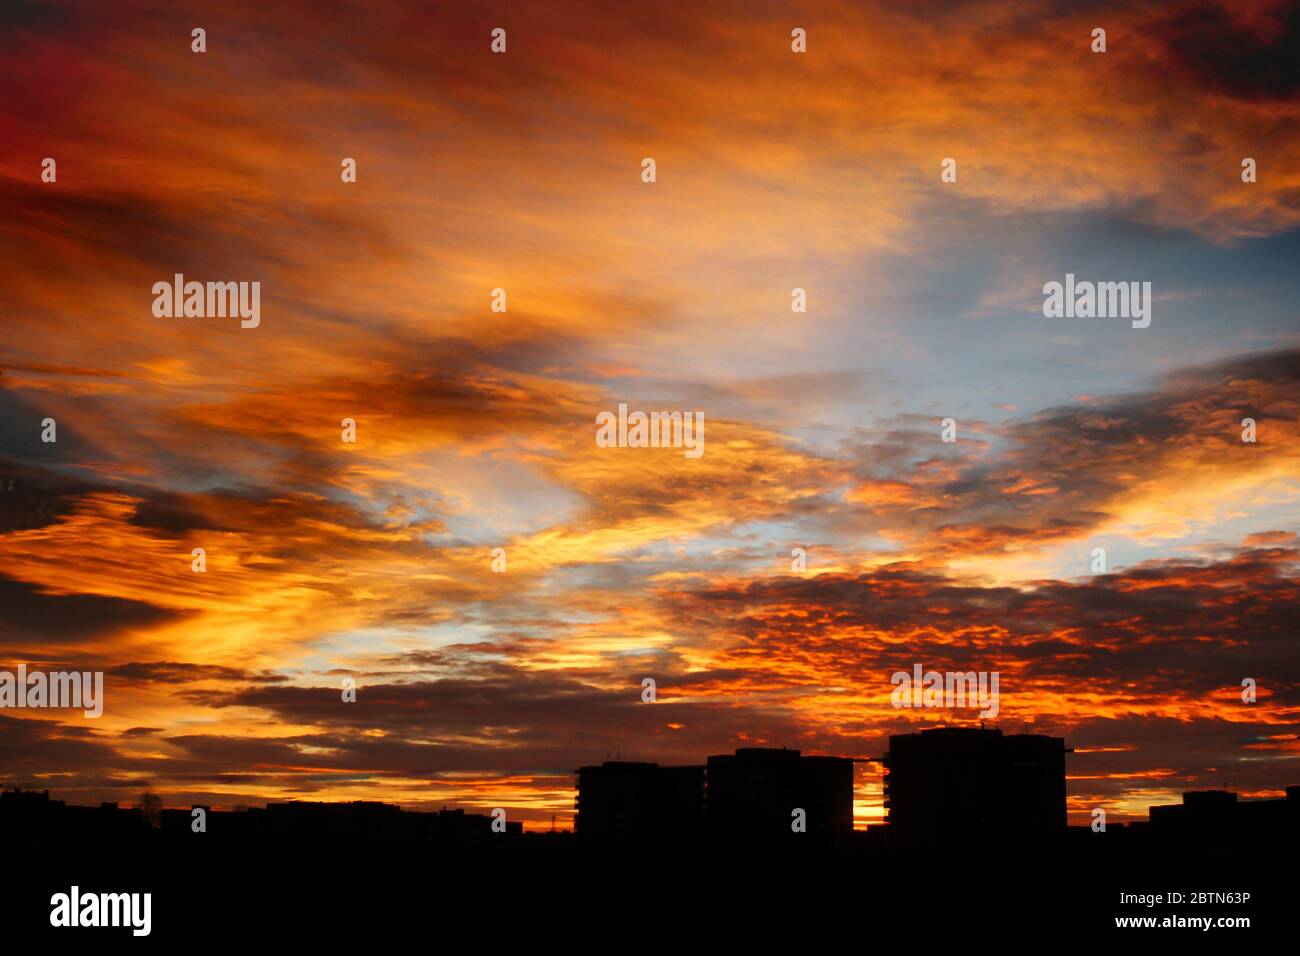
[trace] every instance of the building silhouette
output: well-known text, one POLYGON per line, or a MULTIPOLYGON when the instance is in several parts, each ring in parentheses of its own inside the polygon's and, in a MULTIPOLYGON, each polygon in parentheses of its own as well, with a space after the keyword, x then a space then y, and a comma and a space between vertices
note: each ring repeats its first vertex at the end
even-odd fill
POLYGON ((694 841, 700 837, 705 819, 705 768, 701 766, 662 767, 655 763, 608 761, 600 765, 582 767, 577 770, 575 832, 582 845, 637 844, 645 845, 694 841))
MULTIPOLYGON (((380 802, 358 801, 339 803, 290 801, 235 811, 216 811, 206 805, 206 831, 226 842, 300 846, 336 842, 382 846, 428 844, 446 847, 498 847, 517 844, 523 836, 522 821, 506 819, 504 832, 492 831, 493 817, 461 810, 415 811, 380 802)), ((0 833, 32 833, 71 839, 102 838, 141 842, 157 834, 163 840, 190 839, 192 809, 161 809, 157 827, 138 807, 121 808, 115 803, 104 803, 97 807, 72 806, 50 798, 48 792, 9 790, 0 792, 0 833)))
POLYGON ((885 767, 884 789, 889 845, 897 850, 919 850, 995 844, 1011 850, 1039 850, 1064 837, 1067 827, 1065 755, 1069 751, 1061 738, 1031 734, 1005 735, 998 729, 947 727, 889 737, 889 752, 881 759, 885 767))
POLYGON ((846 846, 853 834, 853 760, 830 756, 804 756, 799 749, 741 748, 731 755, 709 756, 707 766, 707 814, 712 837, 727 843, 774 844, 831 849, 846 846), (795 810, 802 810, 805 832, 794 832, 795 810))
POLYGON ((575 831, 583 845, 696 843, 701 837, 715 843, 763 846, 782 844, 805 847, 836 848, 846 845, 853 834, 853 761, 847 758, 803 755, 795 748, 740 748, 734 754, 709 756, 705 766, 662 767, 654 763, 614 761, 578 768, 575 831), (794 828, 796 810, 803 810, 799 833, 794 828))
POLYGON ((1236 793, 1222 790, 1190 791, 1184 793, 1180 804, 1149 807, 1150 842, 1162 853, 1184 857, 1228 857, 1241 854, 1244 849, 1294 847, 1300 842, 1300 786, 1286 787, 1284 799, 1239 801, 1236 793))
POLYGON ((127 855, 149 847, 211 848, 226 853, 292 853, 337 846, 403 854, 414 846, 461 852, 461 858, 492 857, 504 849, 562 855, 575 849, 630 848, 669 849, 679 858, 732 858, 741 849, 832 851, 875 862, 905 861, 924 851, 969 850, 1000 859, 1024 858, 1109 867, 1156 861, 1235 861, 1246 852, 1286 860, 1300 848, 1300 786, 1286 787, 1285 798, 1244 800, 1225 790, 1187 791, 1179 804, 1149 807, 1148 821, 1112 822, 1106 829, 1066 825, 1063 739, 1038 735, 1003 735, 999 730, 945 728, 891 737, 884 763, 887 824, 853 831, 853 760, 800 754, 799 750, 751 748, 709 757, 705 765, 662 767, 654 763, 614 761, 578 769, 575 832, 524 831, 520 820, 507 820, 505 832, 494 832, 492 816, 460 810, 417 811, 377 802, 330 803, 294 801, 229 811, 206 807, 206 837, 196 840, 190 809, 162 809, 160 826, 152 826, 139 807, 69 805, 41 791, 0 791, 0 840, 117 848, 127 855), (791 826, 795 809, 804 810, 806 829, 798 834, 791 826))

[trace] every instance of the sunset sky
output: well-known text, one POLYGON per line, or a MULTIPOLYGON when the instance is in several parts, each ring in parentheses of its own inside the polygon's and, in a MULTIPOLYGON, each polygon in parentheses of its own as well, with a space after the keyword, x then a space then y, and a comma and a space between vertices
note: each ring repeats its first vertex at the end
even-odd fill
MULTIPOLYGON (((1000 727, 1065 737, 1071 822, 1102 806, 1121 820, 1208 786, 1276 797, 1300 772, 1300 3, 565 3, 220 2, 18 3, 0 12, 0 666, 105 671, 105 714, 9 709, 0 714, 0 784, 44 789, 72 803, 134 802, 147 784, 170 806, 365 799, 418 807, 503 808, 530 827, 571 825, 574 767, 616 755, 678 764, 757 744, 854 757, 880 756, 890 734, 979 719, 974 712, 894 710, 889 674, 913 668, 1001 672, 1000 727), (1153 320, 1044 318, 1042 285, 1070 273, 1082 280, 1152 282, 1153 320), (704 413, 706 451, 597 447, 595 418, 619 406, 704 413), (154 317, 152 286, 178 273, 198 281, 260 281, 262 320, 154 317), (492 28, 507 30, 507 53, 490 52, 492 28), (1092 28, 1107 29, 1107 53, 1090 51, 1092 28), (1109 573, 1090 572, 1095 547, 1106 548, 1109 573), (791 52, 792 28, 807 30, 807 54, 791 52), (957 182, 939 181, 944 157, 957 159, 957 182), (1257 160, 1258 182, 1242 183, 1242 158, 1257 160), (658 702, 641 702, 642 678, 656 679, 658 702), (356 158, 357 182, 341 182, 342 158, 356 158), (794 287, 807 290, 807 314, 791 312, 794 287), (357 443, 341 441, 341 419, 356 419, 357 443), (1258 442, 1242 443, 1244 417, 1258 421, 1258 442), (508 290, 508 312, 489 309, 496 287, 508 290), (193 28, 206 29, 207 53, 191 52, 193 28), (57 160, 57 182, 41 182, 43 158, 57 160)), ((880 770, 864 763, 856 781, 858 826, 882 820, 880 770)))

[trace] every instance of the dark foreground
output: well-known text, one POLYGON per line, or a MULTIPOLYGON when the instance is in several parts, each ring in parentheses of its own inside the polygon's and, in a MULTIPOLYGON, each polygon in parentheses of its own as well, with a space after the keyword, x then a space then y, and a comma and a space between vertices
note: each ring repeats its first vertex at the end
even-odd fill
POLYGON ((470 946, 515 941, 586 950, 619 946, 752 945, 869 945, 894 938, 927 948, 986 947, 995 940, 1020 937, 1060 943, 1075 937, 1202 938, 1228 944, 1260 934, 1288 933, 1297 916, 1293 853, 1277 860, 1271 847, 1242 847, 1239 854, 1208 859, 1119 857, 1108 860, 1008 860, 991 847, 902 859, 860 854, 722 851, 693 853, 650 849, 586 853, 567 839, 456 848, 377 846, 358 841, 289 840, 271 845, 226 842, 209 832, 184 841, 154 833, 142 839, 60 838, 49 834, 6 833, 7 872, 0 918, 8 940, 15 942, 36 933, 78 944, 114 940, 126 946, 265 942, 290 945, 355 941, 408 946, 470 946), (52 897, 76 885, 81 893, 151 893, 149 936, 136 938, 129 927, 51 927, 52 897), (1116 917, 1249 918, 1246 927, 1116 927, 1116 917), (1121 902, 1121 894, 1162 898, 1161 903, 1121 902))

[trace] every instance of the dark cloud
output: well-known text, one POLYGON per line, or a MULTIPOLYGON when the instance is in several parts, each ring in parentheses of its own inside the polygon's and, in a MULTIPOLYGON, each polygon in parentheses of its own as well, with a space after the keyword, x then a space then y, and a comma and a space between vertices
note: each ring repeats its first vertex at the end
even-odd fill
POLYGON ((275 683, 287 680, 286 676, 265 672, 254 672, 237 668, 166 661, 151 662, 133 662, 112 667, 107 673, 113 677, 149 683, 188 683, 200 681, 216 681, 254 683, 275 683))
POLYGON ((873 521, 886 527, 910 529, 926 550, 956 554, 1002 551, 1082 535, 1111 517, 1135 485, 1147 484, 1158 475, 1197 466, 1206 477, 1264 467, 1278 454, 1293 454, 1282 436, 1300 427, 1300 350, 1288 349, 1237 357, 1212 365, 1180 371, 1153 390, 1107 397, 1049 409, 996 429, 997 454, 985 454, 986 445, 958 443, 947 456, 908 460, 916 449, 934 447, 934 431, 896 430, 854 451, 865 484, 849 498, 865 502, 873 521), (1255 418, 1263 437, 1255 444, 1241 442, 1242 419, 1255 418))
POLYGON ((109 740, 95 733, 88 724, 62 724, 54 720, 16 718, 0 715, 0 777, 7 786, 29 785, 32 780, 65 774, 94 774, 111 767, 120 767, 127 763, 109 740))
POLYGON ((652 706, 641 702, 641 672, 629 670, 620 675, 603 674, 600 687, 560 672, 535 672, 499 663, 479 666, 479 677, 368 684, 359 680, 356 702, 343 703, 339 686, 315 687, 288 686, 246 688, 231 692, 192 692, 188 699, 213 707, 255 707, 289 723, 317 725, 332 731, 333 746, 350 752, 358 748, 420 753, 418 767, 440 770, 562 768, 604 757, 608 751, 632 748, 643 755, 679 761, 697 759, 709 748, 726 750, 748 735, 791 743, 806 735, 790 710, 779 703, 750 702, 743 709, 730 702, 706 702, 683 697, 672 675, 657 670, 662 682, 658 701, 652 706), (678 735, 669 723, 691 728, 689 735, 678 735), (376 744, 375 732, 386 734, 382 748, 376 744), (611 681, 622 685, 621 689, 609 690, 611 681))
POLYGON ((150 627, 184 618, 184 613, 155 606, 145 602, 86 594, 59 595, 46 593, 34 585, 0 576, 0 645, 7 655, 27 656, 33 660, 57 658, 58 650, 50 650, 50 644, 72 643, 81 644, 89 640, 105 640, 125 629, 150 627))
MULTIPOLYGON (((73 464, 79 459, 94 457, 94 448, 82 435, 77 422, 65 416, 52 414, 50 409, 42 404, 48 396, 40 393, 21 394, 17 392, 17 378, 11 373, 0 379, 0 462, 0 479, 11 480, 26 477, 29 485, 38 477, 43 486, 55 482, 68 483, 68 477, 56 478, 54 469, 73 464), (42 441, 45 417, 55 417, 57 442, 42 441)), ((0 358, 0 371, 15 367, 0 358)), ((0 308, 5 305, 0 298, 0 308)))
MULTIPOLYGON (((5 238, 18 246, 15 235, 22 234, 22 245, 50 249, 53 263, 61 260, 53 255, 54 245, 73 241, 88 248, 116 250, 125 268, 146 268, 160 279, 169 277, 174 272, 200 272, 213 268, 211 246, 198 253, 199 239, 208 234, 200 218, 189 214, 185 209, 125 190, 113 193, 90 194, 83 192, 43 189, 38 181, 24 183, 0 178, 0 205, 10 211, 10 228, 5 238)), ((146 310, 152 302, 148 284, 142 286, 141 299, 146 310)), ((69 279, 78 271, 65 262, 69 279)), ((61 179, 69 173, 63 167, 61 179)))
POLYGON ((1245 27, 1231 6, 1205 1, 1180 9, 1158 26, 1171 65, 1182 81, 1242 100, 1290 100, 1300 93, 1300 3, 1290 2, 1271 9, 1262 3, 1255 12, 1260 15, 1254 24, 1245 27))
POLYGON ((43 527, 70 513, 78 495, 86 491, 87 487, 84 483, 57 476, 53 472, 5 460, 0 460, 0 534, 43 527))
MULTIPOLYGON (((662 598, 678 628, 688 632, 736 634, 735 647, 722 659, 746 666, 775 687, 824 682, 887 684, 888 674, 918 662, 937 669, 982 669, 1003 671, 1004 710, 1015 706, 1018 687, 1031 694, 1045 688, 1094 691, 1116 702, 1148 702, 1154 710, 1182 698, 1204 701, 1252 676, 1282 703, 1300 704, 1300 666, 1291 650, 1296 609, 1300 606, 1300 556, 1293 539, 1289 548, 1245 549, 1221 561, 1155 562, 1081 581, 1044 581, 1021 587, 984 587, 958 582, 938 573, 905 566, 888 567, 863 574, 783 577, 675 593, 662 598)), ((1027 710, 1038 709, 1032 697, 1020 703, 1027 710)))

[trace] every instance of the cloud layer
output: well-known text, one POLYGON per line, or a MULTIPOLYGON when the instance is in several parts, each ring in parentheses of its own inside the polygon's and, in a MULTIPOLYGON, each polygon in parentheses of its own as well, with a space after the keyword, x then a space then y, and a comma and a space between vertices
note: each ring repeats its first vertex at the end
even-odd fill
MULTIPOLYGON (((0 31, 0 253, 0 642, 7 664, 105 670, 108 702, 100 720, 33 711, 0 714, 0 779, 90 802, 157 788, 169 803, 368 798, 418 805, 508 806, 534 823, 572 812, 571 769, 616 752, 685 763, 750 742, 877 757, 890 734, 975 715, 893 710, 889 674, 913 666, 1001 672, 1003 728, 1031 725, 1068 738, 1075 818, 1102 804, 1125 816, 1186 789, 1229 782, 1254 795, 1297 782, 1295 619, 1300 498, 1300 359, 1293 264, 1300 240, 1298 5, 837 4, 790 13, 764 4, 476 6, 430 12, 399 4, 227 4, 207 16, 208 53, 190 53, 191 23, 165 5, 140 1, 109 17, 100 4, 10 5, 0 31), (1153 326, 1043 319, 1040 288, 1068 272, 1156 284, 1153 326), (154 318, 150 288, 178 273, 200 281, 261 281, 264 320, 254 331, 222 318, 154 318), (594 416, 618 406, 704 412, 707 453, 597 447, 594 416), (508 54, 489 53, 489 30, 508 28, 508 54), (808 29, 808 54, 790 52, 792 27, 808 29), (939 182, 942 158, 958 159, 957 183, 939 182), (1240 181, 1242 158, 1258 160, 1258 183, 1240 181), (492 288, 508 290, 508 312, 490 311, 492 288), (357 183, 340 181, 342 158, 357 159, 357 183), (793 288, 807 290, 808 313, 790 312, 793 288), (40 182, 43 158, 57 159, 58 182, 40 182), (645 676, 659 682, 656 704, 640 702, 645 676), (1090 573, 1095 547, 1107 550, 1107 573, 1090 573), (640 181, 645 156, 657 160, 657 182, 640 181), (1099 24, 1109 51, 1089 52, 1099 24)), ((881 818, 879 774, 859 770, 858 817, 881 818)))

